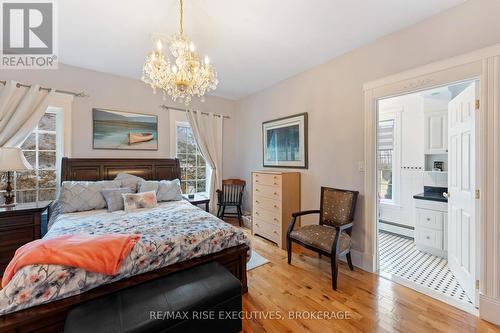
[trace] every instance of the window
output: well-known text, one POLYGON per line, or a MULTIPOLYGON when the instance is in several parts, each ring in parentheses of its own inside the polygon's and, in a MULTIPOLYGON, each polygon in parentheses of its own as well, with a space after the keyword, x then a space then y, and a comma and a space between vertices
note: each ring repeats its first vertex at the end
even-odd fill
POLYGON ((181 185, 183 193, 190 193, 205 192, 206 188, 207 170, 205 161, 200 151, 195 139, 191 128, 188 123, 180 122, 176 122, 176 157, 180 160, 181 174, 181 185))
POLYGON ((389 120, 379 121, 378 136, 378 172, 379 198, 382 200, 394 201, 394 186, 393 179, 394 161, 393 157, 394 153, 394 137, 395 121, 393 119, 389 120))
POLYGON ((49 108, 42 118, 34 131, 26 140, 21 147, 26 158, 34 170, 23 172, 16 172, 14 179, 14 189, 17 203, 21 203, 51 200, 55 200, 58 187, 58 176, 56 171, 56 167, 60 158, 59 138, 60 134, 60 125, 58 125, 58 119, 60 115, 55 108, 49 108))

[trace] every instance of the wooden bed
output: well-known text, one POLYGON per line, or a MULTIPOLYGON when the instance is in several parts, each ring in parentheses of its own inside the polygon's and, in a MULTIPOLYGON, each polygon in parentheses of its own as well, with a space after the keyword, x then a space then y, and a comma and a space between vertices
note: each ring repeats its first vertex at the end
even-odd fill
MULTIPOLYGON (((246 264, 248 245, 239 245, 216 253, 182 262, 166 267, 131 277, 109 284, 98 287, 78 295, 8 314, 0 317, 0 333, 7 332, 62 332, 67 311, 74 305, 123 289, 148 281, 168 275, 178 271, 209 262, 216 261, 223 265, 240 280, 243 286, 243 292, 247 293, 246 264)), ((168 180, 180 178, 180 168, 178 159, 107 159, 63 158, 61 172, 62 181, 74 180, 85 181, 112 180, 118 173, 123 172, 133 174, 148 180, 168 180)))

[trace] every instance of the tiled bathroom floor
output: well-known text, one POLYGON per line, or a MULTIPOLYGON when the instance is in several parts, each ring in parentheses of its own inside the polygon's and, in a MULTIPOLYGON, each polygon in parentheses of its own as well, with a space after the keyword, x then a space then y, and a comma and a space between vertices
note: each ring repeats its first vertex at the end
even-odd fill
POLYGON ((467 303, 472 305, 471 301, 459 284, 453 274, 448 267, 446 259, 429 254, 418 250, 415 246, 413 239, 384 232, 379 230, 379 267, 381 271, 418 284, 453 298, 458 301, 467 303))

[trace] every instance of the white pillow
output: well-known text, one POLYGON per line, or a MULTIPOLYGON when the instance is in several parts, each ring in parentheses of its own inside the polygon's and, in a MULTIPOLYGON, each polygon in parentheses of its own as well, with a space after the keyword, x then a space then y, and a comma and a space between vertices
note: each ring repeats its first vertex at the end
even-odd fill
POLYGON ((151 191, 147 192, 139 193, 134 193, 122 194, 125 212, 130 212, 142 208, 153 208, 157 206, 157 202, 156 195, 155 191, 151 191))
POLYGON ((175 201, 182 200, 183 198, 179 179, 174 179, 176 180, 148 181, 143 180, 139 182, 139 192, 155 191, 158 202, 167 201, 175 201))
POLYGON ((121 181, 121 187, 128 188, 129 188, 135 193, 137 192, 139 184, 140 181, 144 181, 144 179, 140 177, 133 175, 125 173, 118 173, 114 180, 118 180, 121 181))
POLYGON ((106 202, 101 192, 104 189, 116 188, 121 186, 120 181, 99 181, 95 182, 77 181, 64 181, 62 184, 59 200, 61 207, 63 213, 67 213, 81 211, 85 211, 97 209, 101 209, 106 207, 106 202))

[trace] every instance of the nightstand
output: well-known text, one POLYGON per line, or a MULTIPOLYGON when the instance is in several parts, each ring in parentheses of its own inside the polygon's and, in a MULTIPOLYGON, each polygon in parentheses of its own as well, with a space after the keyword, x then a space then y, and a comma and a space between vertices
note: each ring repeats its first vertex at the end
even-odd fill
POLYGON ((190 203, 197 206, 197 205, 204 204, 205 206, 205 211, 208 212, 209 212, 209 205, 210 199, 206 194, 196 193, 194 196, 194 198, 189 198, 187 194, 183 194, 184 199, 188 200, 190 203))
POLYGON ((20 246, 37 239, 41 238, 41 230, 40 226, 42 213, 47 210, 52 201, 43 201, 36 203, 16 204, 18 205, 10 207, 0 207, 0 275, 2 275, 7 265, 13 257, 15 252, 20 246))

